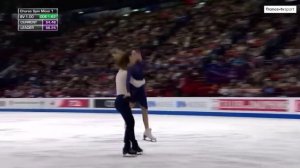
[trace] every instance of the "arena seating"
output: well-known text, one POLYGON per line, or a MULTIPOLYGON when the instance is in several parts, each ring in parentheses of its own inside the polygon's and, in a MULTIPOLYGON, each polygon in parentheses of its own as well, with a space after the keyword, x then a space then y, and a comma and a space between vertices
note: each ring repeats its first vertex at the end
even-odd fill
POLYGON ((71 29, 65 33, 36 42, 34 46, 16 44, 17 48, 10 48, 19 34, 12 32, 13 27, 6 27, 2 29, 0 44, 0 72, 14 64, 14 68, 0 78, 0 97, 84 97, 111 96, 115 95, 114 77, 116 70, 109 52, 114 47, 125 49, 136 47, 142 48, 147 67, 146 68, 147 90, 148 96, 300 96, 300 72, 298 67, 300 62, 300 43, 299 20, 297 15, 284 15, 278 16, 266 15, 261 12, 259 4, 249 1, 225 0, 227 1, 211 1, 204 7, 199 9, 189 5, 164 9, 148 13, 139 13, 125 17, 112 17, 100 19, 71 29))

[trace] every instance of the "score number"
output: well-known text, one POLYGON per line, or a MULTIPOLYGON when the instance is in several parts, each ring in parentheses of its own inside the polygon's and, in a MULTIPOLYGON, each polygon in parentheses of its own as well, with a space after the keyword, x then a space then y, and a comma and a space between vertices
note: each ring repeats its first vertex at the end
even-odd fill
POLYGON ((43 22, 45 22, 45 24, 57 24, 57 21, 55 20, 47 20, 43 22))
POLYGON ((57 26, 45 26, 45 30, 57 30, 57 26))

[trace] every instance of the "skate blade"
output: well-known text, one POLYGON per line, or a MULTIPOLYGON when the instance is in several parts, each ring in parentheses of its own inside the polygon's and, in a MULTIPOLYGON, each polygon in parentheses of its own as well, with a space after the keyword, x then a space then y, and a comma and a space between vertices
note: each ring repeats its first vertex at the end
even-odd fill
POLYGON ((123 158, 124 157, 128 158, 137 157, 137 154, 123 154, 123 158))
POLYGON ((137 152, 137 155, 143 155, 143 152, 137 152))
POLYGON ((157 140, 155 139, 145 138, 145 136, 143 140, 145 141, 152 142, 157 142, 157 140))

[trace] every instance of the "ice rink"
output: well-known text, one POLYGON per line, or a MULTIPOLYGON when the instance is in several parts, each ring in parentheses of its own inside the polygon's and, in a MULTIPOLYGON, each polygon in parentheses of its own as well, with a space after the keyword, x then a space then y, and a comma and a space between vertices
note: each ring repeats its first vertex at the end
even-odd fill
POLYGON ((153 133, 158 138, 158 142, 154 143, 142 141, 143 126, 141 115, 135 115, 136 121, 136 134, 141 146, 144 150, 144 155, 133 158, 123 158, 121 154, 124 124, 119 114, 93 114, 59 113, 0 113, 0 168, 7 168, 300 168, 300 120, 276 119, 234 118, 190 116, 172 116, 154 115, 150 116, 153 133))

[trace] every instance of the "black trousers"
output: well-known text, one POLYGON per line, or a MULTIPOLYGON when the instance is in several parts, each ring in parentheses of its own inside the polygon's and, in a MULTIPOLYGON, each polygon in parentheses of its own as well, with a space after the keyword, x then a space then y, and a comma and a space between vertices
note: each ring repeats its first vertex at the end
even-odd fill
POLYGON ((125 147, 131 147, 131 143, 135 143, 136 142, 134 129, 135 123, 135 122, 129 103, 129 99, 124 97, 123 95, 118 95, 115 101, 115 106, 117 110, 122 116, 125 122, 126 126, 124 139, 125 147))

